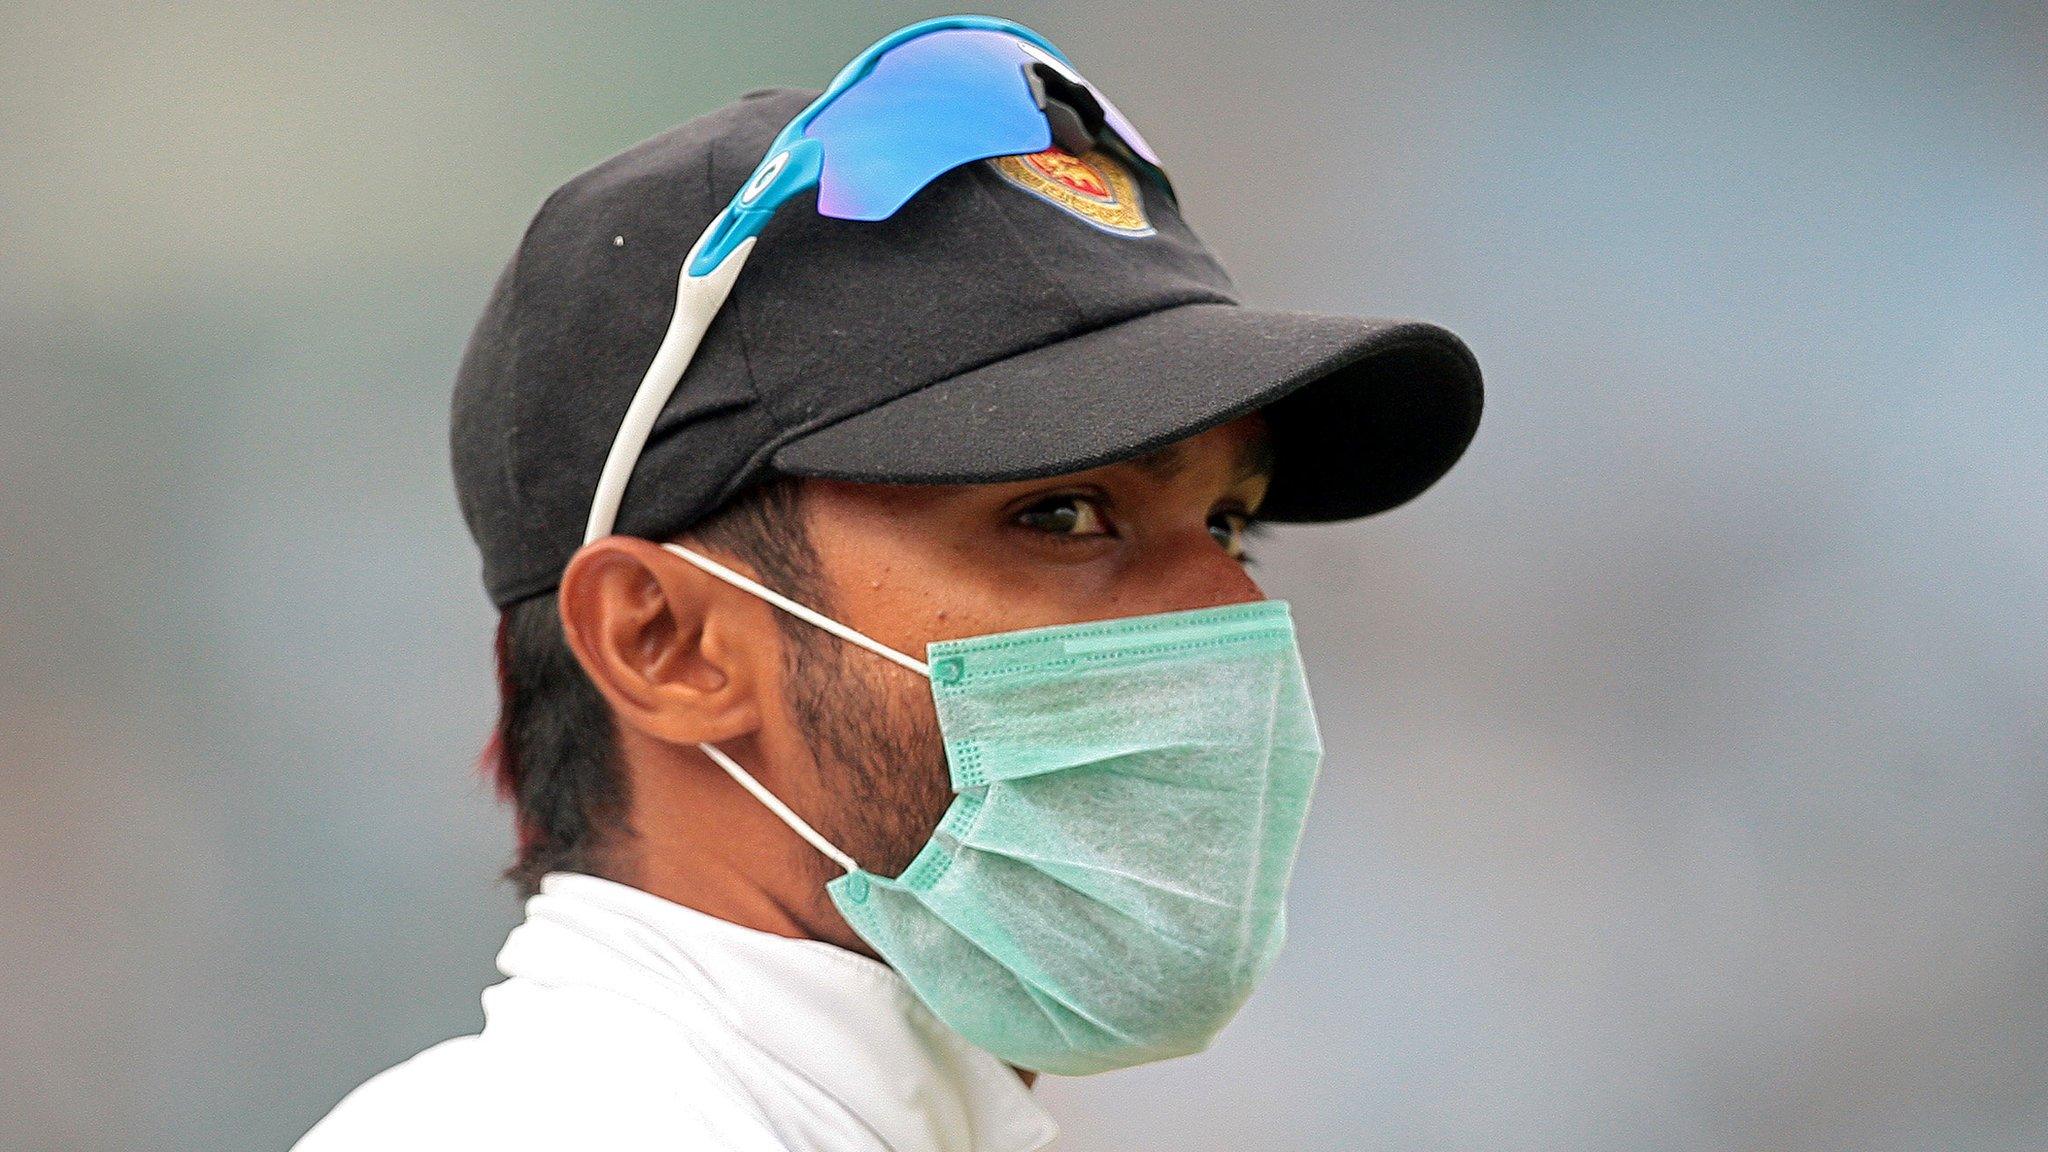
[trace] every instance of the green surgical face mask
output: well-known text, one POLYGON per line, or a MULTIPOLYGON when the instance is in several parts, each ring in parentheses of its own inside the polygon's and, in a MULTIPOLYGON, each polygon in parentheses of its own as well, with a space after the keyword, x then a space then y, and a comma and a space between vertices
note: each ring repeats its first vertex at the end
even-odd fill
POLYGON ((927 666, 683 548, 663 545, 700 568, 930 679, 956 798, 921 851, 900 877, 875 876, 832 845, 714 746, 704 751, 801 835, 847 870, 826 888, 851 926, 903 976, 933 1013, 968 1040, 1018 1067, 1066 1075, 1101 1072, 1200 1051, 1227 1023, 1274 960, 1284 937, 1284 897, 1322 754, 1287 605, 1271 601, 1007 633, 929 644, 927 666))

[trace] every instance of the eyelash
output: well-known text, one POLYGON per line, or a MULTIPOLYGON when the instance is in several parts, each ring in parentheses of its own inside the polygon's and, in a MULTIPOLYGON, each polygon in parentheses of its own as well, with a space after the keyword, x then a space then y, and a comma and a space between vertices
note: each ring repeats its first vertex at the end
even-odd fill
POLYGON ((1257 562, 1248 546, 1250 541, 1265 532, 1265 524, 1246 512, 1234 509, 1227 509, 1216 513, 1234 525, 1235 557, 1241 565, 1250 566, 1257 562))
MULTIPOLYGON (((1042 496, 1021 508, 1012 516, 1012 522, 1063 542, 1076 543, 1102 537, 1115 538, 1114 524, 1106 512, 1108 502, 1102 495, 1086 492, 1067 492, 1042 496), (1103 531, 1077 534, 1048 527, 1037 527, 1027 522, 1027 518, 1036 513, 1052 514, 1058 510, 1073 505, 1084 505, 1092 510, 1103 531)), ((1266 528, 1265 523, 1239 509, 1222 509, 1212 515, 1223 519, 1235 541, 1237 559, 1248 566, 1256 562, 1246 546, 1248 541, 1263 534, 1266 528)))

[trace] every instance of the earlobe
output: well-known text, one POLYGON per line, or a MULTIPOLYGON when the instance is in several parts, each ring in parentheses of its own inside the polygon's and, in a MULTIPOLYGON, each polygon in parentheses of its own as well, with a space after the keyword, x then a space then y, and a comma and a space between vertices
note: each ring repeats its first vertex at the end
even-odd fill
POLYGON ((757 689, 763 653, 750 651, 754 643, 774 643, 772 627, 764 630, 730 617, 755 611, 726 586, 670 558, 654 542, 615 535, 588 544, 570 560, 557 595, 567 642, 587 675, 609 703, 618 722, 664 743, 683 745, 731 739, 754 732, 761 725, 757 689))

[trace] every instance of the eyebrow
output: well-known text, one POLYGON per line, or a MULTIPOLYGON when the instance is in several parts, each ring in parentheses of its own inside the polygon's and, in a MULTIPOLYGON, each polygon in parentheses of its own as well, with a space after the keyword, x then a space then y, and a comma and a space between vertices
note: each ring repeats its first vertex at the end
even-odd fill
POLYGON ((1270 479, 1276 466, 1276 459, 1270 434, 1262 433, 1241 446, 1234 464, 1233 480, 1245 480, 1262 477, 1270 479))
MULTIPOLYGON (((1239 444, 1233 463, 1232 481, 1240 481, 1260 477, 1270 477, 1274 469, 1275 459, 1270 436, 1261 434, 1239 444)), ((1170 482, 1186 468, 1186 440, 1180 440, 1127 462, 1159 482, 1170 482)))

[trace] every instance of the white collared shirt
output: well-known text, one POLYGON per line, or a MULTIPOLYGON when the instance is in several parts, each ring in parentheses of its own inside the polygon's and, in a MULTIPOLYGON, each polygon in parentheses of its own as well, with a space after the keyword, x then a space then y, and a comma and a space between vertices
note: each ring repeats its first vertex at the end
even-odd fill
POLYGON ((784 938, 727 922, 621 884, 585 875, 555 872, 547 876, 496 960, 507 980, 483 992, 486 1025, 480 1034, 445 1041, 365 1082, 299 1141, 295 1152, 401 1152, 412 1149, 559 1150, 565 1148, 716 1150, 720 1152, 1030 1152, 1050 1143, 1058 1129, 1014 1071, 937 1020, 890 967, 824 942, 784 938))

